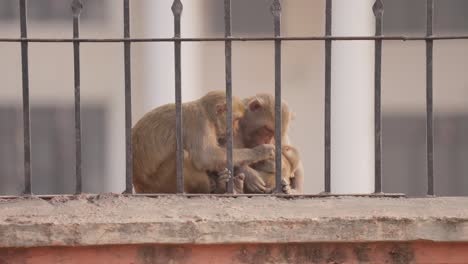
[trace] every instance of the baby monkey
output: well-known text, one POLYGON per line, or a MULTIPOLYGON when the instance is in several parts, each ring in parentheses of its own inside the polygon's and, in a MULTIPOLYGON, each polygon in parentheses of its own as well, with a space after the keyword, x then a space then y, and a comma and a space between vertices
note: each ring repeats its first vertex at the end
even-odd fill
MULTIPOLYGON (((282 172, 281 183, 283 192, 287 194, 291 194, 291 182, 299 166, 300 158, 298 150, 294 147, 289 145, 282 145, 282 172)), ((272 193, 275 188, 275 159, 268 159, 251 165, 251 167, 257 171, 264 182, 265 182, 267 189, 266 193, 272 193)), ((241 168, 239 173, 243 173, 241 168)))
MULTIPOLYGON (((233 179, 235 193, 253 193, 243 187, 246 176, 252 173, 252 169, 265 183, 266 187, 265 193, 273 193, 276 187, 275 168, 275 159, 270 159, 261 161, 251 165, 250 167, 246 166, 235 169, 235 175, 233 179)), ((300 158, 298 150, 294 147, 289 145, 282 145, 282 163, 281 184, 283 193, 288 194, 293 194, 295 193, 291 187, 291 183, 295 176, 295 174, 299 168, 300 162, 300 158)), ((217 179, 211 175, 211 181, 212 191, 218 193, 224 193, 227 189, 225 187, 231 175, 226 171, 222 171, 217 179)))

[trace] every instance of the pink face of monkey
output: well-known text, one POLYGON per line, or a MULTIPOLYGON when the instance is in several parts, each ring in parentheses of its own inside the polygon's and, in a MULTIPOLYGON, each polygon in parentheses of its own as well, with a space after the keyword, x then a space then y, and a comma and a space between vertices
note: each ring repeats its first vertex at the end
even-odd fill
MULTIPOLYGON (((246 107, 246 111, 244 116, 240 121, 240 128, 243 135, 244 143, 246 147, 251 148, 263 144, 274 144, 275 142, 274 138, 275 130, 275 110, 274 112, 275 101, 274 96, 267 94, 259 94, 255 96, 244 100, 246 107)), ((284 136, 287 132, 291 115, 289 108, 285 102, 282 102, 282 136, 284 136)))

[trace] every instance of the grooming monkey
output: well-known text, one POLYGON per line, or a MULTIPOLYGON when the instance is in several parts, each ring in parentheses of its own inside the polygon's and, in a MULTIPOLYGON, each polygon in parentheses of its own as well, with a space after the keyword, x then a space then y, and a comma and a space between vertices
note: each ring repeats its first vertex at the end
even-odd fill
MULTIPOLYGON (((243 100, 246 107, 245 115, 239 120, 239 131, 234 138, 234 148, 253 148, 259 145, 266 144, 275 144, 274 137, 275 112, 274 108, 275 102, 274 96, 267 94, 260 94, 243 100)), ((282 122, 281 126, 282 144, 282 178, 283 192, 287 194, 303 193, 303 166, 296 148, 289 146, 288 128, 292 115, 287 104, 282 101, 282 122)), ((274 189, 275 183, 275 160, 272 158, 253 164, 239 167, 235 169, 234 184, 235 192, 240 193, 269 193, 274 189)), ((225 192, 225 184, 231 175, 226 175, 222 171, 217 179, 212 179, 217 183, 211 185, 217 187, 215 192, 220 193, 225 192)))
MULTIPOLYGON (((226 138, 226 100, 225 93, 220 91, 213 91, 197 100, 182 104, 183 126, 184 172, 184 188, 187 193, 209 193, 211 185, 206 171, 223 171, 226 167, 226 150, 218 144, 219 138, 226 138)), ((167 104, 153 110, 144 115, 132 129, 133 173, 133 183, 136 193, 176 193, 176 132, 175 123, 176 117, 175 104, 167 104)), ((252 148, 237 148, 233 150, 233 165, 239 167, 274 157, 274 145, 263 144, 252 148)), ((233 133, 236 133, 238 123, 245 113, 244 105, 237 97, 233 97, 232 104, 233 108, 233 133)))

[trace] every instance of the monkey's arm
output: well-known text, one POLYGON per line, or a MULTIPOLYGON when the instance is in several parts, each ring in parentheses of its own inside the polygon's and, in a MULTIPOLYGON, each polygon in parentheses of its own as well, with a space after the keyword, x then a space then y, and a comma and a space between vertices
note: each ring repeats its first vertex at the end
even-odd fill
MULTIPOLYGON (((192 158, 194 166, 201 171, 220 171, 226 168, 226 149, 219 146, 217 136, 214 129, 207 123, 198 124, 194 131, 203 131, 204 133, 199 136, 195 136, 191 135, 186 137, 186 148, 192 158)), ((246 148, 240 149, 233 149, 233 166, 239 166, 246 165, 274 157, 275 146, 264 144, 251 149, 246 148)))
MULTIPOLYGON (((226 160, 226 153, 225 149, 217 146, 213 146, 208 148, 200 148, 198 152, 195 147, 191 152, 193 159, 194 165, 200 170, 220 171, 227 167, 226 160)), ((271 158, 274 154, 274 146, 265 144, 256 147, 252 149, 233 149, 233 166, 241 166, 251 164, 263 160, 271 158)))
POLYGON ((264 160, 257 163, 251 165, 251 167, 255 169, 256 170, 258 170, 269 173, 275 173, 275 160, 273 159, 267 159, 269 160, 264 160))
POLYGON ((238 148, 233 149, 233 165, 238 166, 249 165, 261 161, 270 159, 274 157, 275 146, 270 144, 264 144, 255 147, 251 149, 247 148, 237 149, 238 148))

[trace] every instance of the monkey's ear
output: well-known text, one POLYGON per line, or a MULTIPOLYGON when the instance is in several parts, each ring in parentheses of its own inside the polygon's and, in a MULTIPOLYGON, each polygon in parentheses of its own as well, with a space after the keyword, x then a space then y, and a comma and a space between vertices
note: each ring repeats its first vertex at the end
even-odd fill
POLYGON ((248 107, 250 111, 254 111, 253 112, 258 110, 262 108, 262 105, 259 99, 257 98, 252 99, 248 104, 248 107))
POLYGON ((223 104, 217 104, 216 107, 216 114, 219 115, 220 115, 226 112, 227 111, 227 107, 226 103, 221 103, 223 104))

